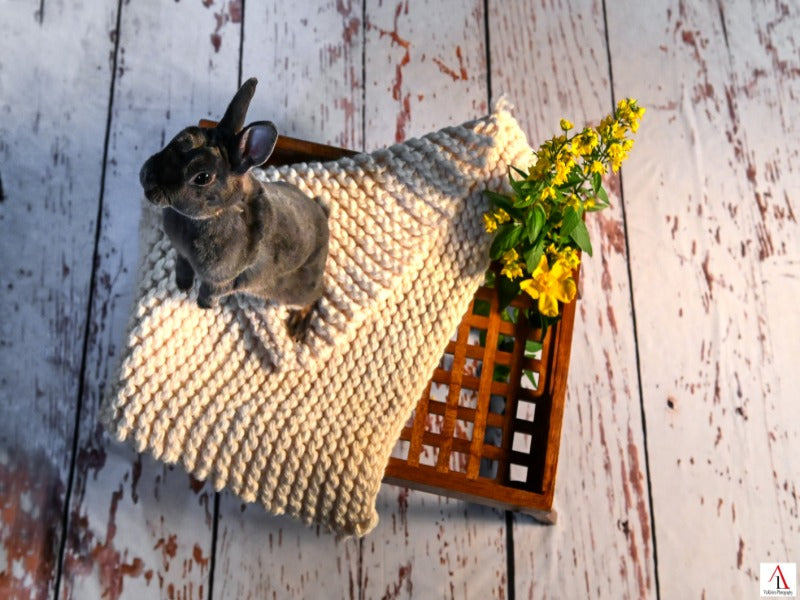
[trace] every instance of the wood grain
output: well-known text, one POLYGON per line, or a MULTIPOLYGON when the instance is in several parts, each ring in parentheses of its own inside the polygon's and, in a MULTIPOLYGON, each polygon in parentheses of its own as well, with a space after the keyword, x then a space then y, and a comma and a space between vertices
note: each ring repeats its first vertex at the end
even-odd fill
MULTIPOLYGON (((484 34, 483 2, 462 2, 449 0, 445 2, 367 2, 365 65, 365 142, 367 149, 373 149, 471 119, 488 112, 484 34)), ((418 598, 505 598, 507 593, 505 518, 502 512, 384 484, 378 496, 378 509, 381 520, 376 529, 363 543, 363 588, 365 597, 418 598)))
POLYGON ((439 129, 446 125, 454 125, 487 113, 488 105, 483 19, 483 3, 478 1, 458 2, 453 0, 410 3, 406 0, 379 2, 372 0, 366 3, 367 12, 365 48, 365 107, 366 149, 371 150, 439 129))
POLYGON ((63 568, 62 596, 78 598, 162 597, 204 598, 208 595, 214 490, 193 480, 180 468, 168 468, 108 438, 97 421, 102 392, 112 373, 118 349, 124 338, 135 282, 139 238, 138 227, 143 201, 137 174, 142 163, 181 129, 203 117, 220 117, 237 87, 239 55, 239 8, 236 2, 208 6, 186 3, 123 3, 119 32, 111 28, 104 36, 120 36, 116 71, 96 278, 76 469, 70 512, 69 533, 63 568))
MULTIPOLYGON (((357 149, 362 147, 361 72, 362 16, 360 3, 329 2, 307 4, 272 3, 268 5, 246 4, 243 64, 243 77, 257 76, 260 82, 249 112, 251 119, 272 119, 282 134, 357 149)), ((359 597, 361 585, 359 577, 360 549, 358 541, 337 542, 331 535, 285 517, 269 516, 260 504, 243 505, 233 494, 223 493, 221 497, 214 594, 215 598, 273 598, 359 597)))
POLYGON ((39 2, 3 3, 0 42, 0 278, 0 424, 0 597, 52 597, 56 578, 59 548, 62 540, 64 504, 72 450, 80 372, 86 324, 109 85, 111 74, 107 57, 114 46, 107 34, 117 3, 78 4, 51 0, 43 13, 39 2), (63 102, 75 94, 82 102, 63 102))
MULTIPOLYGON (((526 517, 516 516, 513 530, 516 597, 531 598, 589 597, 598 598, 656 598, 654 548, 651 526, 640 406, 624 232, 618 178, 609 176, 606 181, 613 208, 586 218, 595 249, 594 257, 582 256, 581 295, 576 318, 554 505, 560 514, 556 528, 537 527, 526 517), (571 564, 572 576, 565 577, 564 562, 571 564)), ((559 0, 534 6, 527 3, 493 4, 489 17, 493 93, 506 93, 518 107, 517 114, 534 147, 559 132, 559 118, 568 117, 579 128, 596 124, 612 107, 602 3, 590 0, 559 0)))
POLYGON ((251 115, 261 115, 274 121, 280 132, 302 139, 358 150, 362 150, 362 12, 361 3, 350 0, 326 0, 312 5, 276 3, 256 4, 247 7, 242 73, 244 77, 259 77, 260 85, 251 106, 251 115))
POLYGON ((756 594, 760 561, 796 560, 800 552, 796 483, 800 478, 795 446, 799 433, 794 389, 782 386, 798 382, 788 352, 797 342, 781 342, 797 316, 782 317, 794 311, 797 273, 776 277, 776 273, 790 273, 798 242, 795 214, 798 176, 795 163, 797 154, 797 44, 790 32, 797 22, 797 7, 775 3, 738 3, 734 8, 718 2, 649 4, 622 2, 607 5, 615 86, 652 107, 625 175, 625 196, 630 222, 631 267, 639 333, 643 396, 647 422, 662 597, 745 597, 756 594), (634 9, 642 25, 632 29, 627 22, 634 9), (657 71, 658 78, 642 77, 657 71))

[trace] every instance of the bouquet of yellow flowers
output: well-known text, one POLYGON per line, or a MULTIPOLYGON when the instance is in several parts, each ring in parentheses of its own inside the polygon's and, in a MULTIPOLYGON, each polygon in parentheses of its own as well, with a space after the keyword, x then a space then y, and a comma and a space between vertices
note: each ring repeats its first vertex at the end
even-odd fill
POLYGON ((568 134, 575 126, 564 118, 560 123, 562 133, 544 142, 534 154, 535 159, 526 172, 512 166, 509 176, 512 193, 508 195, 486 190, 492 208, 483 215, 486 232, 495 235, 490 251, 490 259, 501 262, 502 268, 495 282, 499 292, 502 310, 521 290, 537 301, 539 320, 543 329, 560 319, 560 303, 572 302, 577 292, 573 275, 581 260, 580 251, 592 255, 592 248, 588 232, 583 220, 584 214, 608 207, 609 201, 601 179, 609 168, 616 173, 635 143, 627 135, 637 131, 645 109, 629 98, 620 101, 613 113, 605 117, 597 128, 586 127, 576 134, 568 134))

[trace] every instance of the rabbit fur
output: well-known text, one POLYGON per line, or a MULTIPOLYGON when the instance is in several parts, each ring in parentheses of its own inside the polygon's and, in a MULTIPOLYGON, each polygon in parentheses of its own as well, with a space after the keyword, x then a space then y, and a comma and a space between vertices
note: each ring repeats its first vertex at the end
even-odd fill
POLYGON ((291 312, 289 327, 292 337, 302 337, 311 309, 323 293, 323 274, 328 252, 329 233, 327 209, 289 183, 262 183, 252 175, 251 169, 265 163, 274 149, 278 134, 274 124, 268 121, 258 121, 243 127, 247 110, 256 88, 257 80, 251 77, 237 92, 218 125, 214 128, 188 127, 144 163, 140 173, 140 180, 147 200, 162 208, 164 230, 177 252, 175 278, 179 290, 190 290, 196 277, 200 283, 197 302, 201 308, 211 308, 223 296, 236 292, 243 292, 300 309, 291 312))

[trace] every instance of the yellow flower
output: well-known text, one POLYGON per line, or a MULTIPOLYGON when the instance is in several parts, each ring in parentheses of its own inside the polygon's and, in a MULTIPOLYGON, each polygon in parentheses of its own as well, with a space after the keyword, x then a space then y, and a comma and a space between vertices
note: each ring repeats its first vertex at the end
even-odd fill
POLYGON ((571 270, 563 261, 557 261, 550 269, 546 256, 542 256, 539 264, 534 271, 531 279, 523 280, 519 287, 533 298, 538 300, 538 309, 541 314, 550 317, 557 317, 559 311, 558 302, 570 302, 576 296, 577 290, 576 285, 571 276, 571 270))
POLYGON ((566 119, 561 119, 560 122, 560 126, 562 130, 567 131, 573 128, 574 127, 573 123, 566 119))
POLYGON ((588 169, 590 173, 594 174, 595 173, 602 175, 606 173, 606 166, 600 161, 596 160, 591 163, 588 169))
POLYGON ((618 172, 622 162, 627 158, 627 152, 623 146, 617 142, 608 146, 608 153, 613 172, 618 172))
POLYGON ((497 223, 500 224, 507 222, 511 219, 509 215, 503 208, 499 208, 492 214, 497 223))
POLYGON ((600 124, 597 128, 597 132, 604 138, 610 138, 611 134, 612 127, 615 122, 613 115, 607 115, 601 120, 600 124))
POLYGON ((537 160, 535 164, 529 168, 529 173, 528 180, 533 181, 541 180, 550 169, 551 165, 549 158, 543 155, 537 155, 537 160))
POLYGON ((546 186, 542 191, 540 195, 540 199, 544 201, 550 198, 554 199, 556 196, 555 188, 552 186, 546 186))
POLYGON ((575 137, 572 142, 572 150, 574 153, 582 156, 590 154, 599 144, 599 137, 596 131, 590 129, 586 129, 575 137))
POLYGON ((566 161, 560 160, 556 162, 556 173, 553 179, 553 184, 557 186, 562 184, 566 182, 569 175, 575 162, 569 159, 566 161))
POLYGON ((497 226, 498 226, 497 222, 494 218, 490 213, 483 213, 484 226, 487 233, 492 233, 497 230, 497 226))
POLYGON ((590 210, 596 206, 596 202, 595 198, 588 198, 584 203, 584 207, 587 211, 590 210))
POLYGON ((579 210, 580 206, 580 198, 575 194, 571 194, 567 200, 566 205, 571 207, 577 211, 579 210))
POLYGON ((627 130, 626 126, 622 123, 616 121, 611 128, 611 135, 613 138, 620 139, 624 138, 625 134, 627 130))
POLYGON ((522 277, 524 273, 522 267, 522 263, 519 262, 519 256, 516 250, 512 248, 504 253, 502 260, 504 264, 501 274, 506 276, 508 279, 512 280, 518 277, 522 277))
POLYGON ((513 248, 504 253, 502 259, 505 264, 513 263, 519 260, 519 256, 515 249, 513 248))
POLYGON ((501 271, 501 274, 505 276, 510 280, 514 280, 515 278, 522 277, 524 274, 521 263, 517 262, 513 262, 505 265, 501 271))
POLYGON ((579 266, 580 262, 580 257, 578 252, 574 248, 567 247, 559 253, 558 261, 562 262, 571 270, 573 270, 579 266))
POLYGON ((635 99, 629 98, 618 101, 617 112, 621 119, 623 119, 629 123, 631 130, 635 133, 638 131, 639 123, 644 115, 645 111, 645 107, 640 107, 635 99))

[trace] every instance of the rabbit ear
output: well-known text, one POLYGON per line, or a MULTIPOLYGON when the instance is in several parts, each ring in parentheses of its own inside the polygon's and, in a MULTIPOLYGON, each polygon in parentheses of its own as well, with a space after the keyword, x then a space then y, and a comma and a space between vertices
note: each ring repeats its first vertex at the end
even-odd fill
POLYGON ((254 94, 257 83, 257 78, 250 78, 239 89, 230 103, 224 115, 216 127, 230 134, 237 134, 242 129, 250 102, 254 94))
POLYGON ((236 173, 242 174, 251 168, 265 163, 273 152, 279 134, 274 124, 268 121, 260 121, 248 125, 237 137, 235 146, 230 152, 232 167, 236 173))

